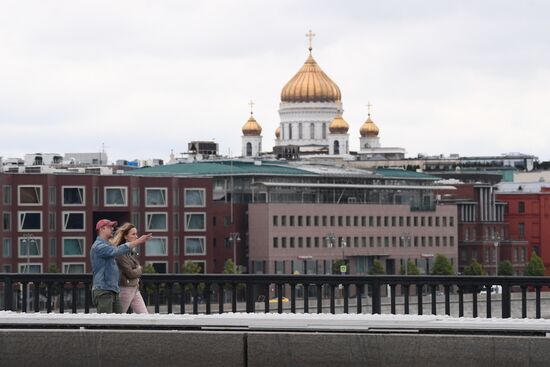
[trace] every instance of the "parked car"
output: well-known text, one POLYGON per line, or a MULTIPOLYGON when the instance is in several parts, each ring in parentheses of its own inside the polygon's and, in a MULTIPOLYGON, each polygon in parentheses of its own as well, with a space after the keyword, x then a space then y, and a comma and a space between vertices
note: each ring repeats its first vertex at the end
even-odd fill
MULTIPOLYGON (((502 286, 498 285, 492 285, 490 289, 491 294, 502 294, 502 286)), ((480 292, 480 294, 486 294, 487 292, 487 287, 483 287, 480 292)))

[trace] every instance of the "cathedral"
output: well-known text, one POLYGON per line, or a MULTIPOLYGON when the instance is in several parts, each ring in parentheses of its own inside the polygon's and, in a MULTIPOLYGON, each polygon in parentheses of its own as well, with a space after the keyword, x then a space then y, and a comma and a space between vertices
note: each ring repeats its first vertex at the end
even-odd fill
MULTIPOLYGON (((349 125, 343 117, 343 108, 340 89, 321 68, 313 57, 311 40, 314 35, 311 31, 306 35, 309 39, 309 54, 303 66, 286 84, 282 89, 279 109, 280 123, 275 132, 275 138, 274 154, 278 157, 289 158, 301 155, 318 155, 345 156, 350 154, 349 145, 349 125)), ((359 159, 389 159, 404 158, 404 148, 381 148, 378 135, 379 129, 370 117, 370 105, 367 119, 360 128, 360 151, 356 154, 359 159)), ((251 110, 251 116, 242 128, 242 157, 258 157, 261 152, 262 128, 255 119, 251 110)))

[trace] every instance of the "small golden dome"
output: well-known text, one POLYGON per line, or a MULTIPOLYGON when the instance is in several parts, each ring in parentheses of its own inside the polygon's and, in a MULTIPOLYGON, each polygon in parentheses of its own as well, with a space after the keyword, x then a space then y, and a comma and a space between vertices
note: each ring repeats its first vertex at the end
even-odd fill
POLYGON ((335 102, 341 100, 341 93, 338 87, 323 71, 316 62, 310 53, 305 63, 295 76, 285 85, 281 93, 281 102, 335 102))
POLYGON ((370 113, 367 119, 363 124, 360 129, 360 135, 363 137, 368 136, 366 137, 378 136, 379 130, 379 129, 375 123, 374 123, 370 117, 370 113))
POLYGON ((347 122, 340 116, 336 116, 332 121, 329 126, 329 131, 332 133, 338 133, 342 134, 348 132, 349 126, 347 122))
POLYGON ((278 140, 280 137, 281 131, 280 127, 277 127, 276 131, 275 129, 275 135, 278 140))
POLYGON ((251 113, 250 117, 247 122, 243 125, 242 129, 243 135, 247 136, 254 135, 260 135, 262 131, 261 127, 255 119, 251 113))

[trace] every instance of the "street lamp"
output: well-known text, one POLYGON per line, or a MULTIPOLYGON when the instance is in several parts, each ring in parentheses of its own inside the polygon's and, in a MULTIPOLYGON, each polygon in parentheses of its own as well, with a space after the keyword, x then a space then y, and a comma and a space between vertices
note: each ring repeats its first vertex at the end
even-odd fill
POLYGON ((495 239, 493 243, 493 244, 495 251, 495 275, 499 276, 498 271, 498 248, 499 244, 498 239, 495 239))
POLYGON ((233 264, 234 268, 233 269, 233 273, 236 273, 237 268, 236 251, 237 243, 241 241, 240 234, 237 232, 232 232, 230 233, 229 234, 229 240, 233 247, 233 264))
MULTIPOLYGON (((335 237, 334 233, 327 233, 325 237, 327 248, 333 248, 337 240, 336 235, 335 237)), ((332 265, 332 256, 329 256, 330 270, 330 274, 334 273, 333 272, 332 265)))

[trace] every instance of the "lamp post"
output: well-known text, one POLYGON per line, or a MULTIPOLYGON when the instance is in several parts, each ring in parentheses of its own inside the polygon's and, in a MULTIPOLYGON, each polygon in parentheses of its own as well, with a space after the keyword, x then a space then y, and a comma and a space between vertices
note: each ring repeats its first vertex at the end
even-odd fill
POLYGON ((236 251, 237 243, 241 241, 240 234, 237 232, 233 232, 229 233, 229 241, 231 242, 233 249, 233 263, 234 268, 233 269, 233 273, 237 273, 237 268, 236 251))
MULTIPOLYGON (((327 248, 333 248, 337 239, 334 234, 335 233, 327 233, 325 237, 327 248)), ((332 256, 329 256, 330 270, 330 274, 334 273, 333 272, 332 260, 332 256)))
MULTIPOLYGON (((345 254, 345 249, 347 245, 347 241, 344 239, 341 240, 342 254, 342 262, 345 267, 346 265, 345 254)), ((347 267, 346 267, 346 271, 344 272, 341 271, 342 274, 347 273, 347 267)))
MULTIPOLYGON (((410 243, 411 237, 409 234, 402 234, 400 238, 403 243, 408 247, 410 247, 410 243)), ((408 275, 408 255, 406 255, 405 258, 405 275, 408 275)))
POLYGON ((498 249, 499 245, 498 238, 494 240, 493 244, 495 251, 495 275, 499 276, 498 271, 498 261, 499 263, 498 254, 498 249))

